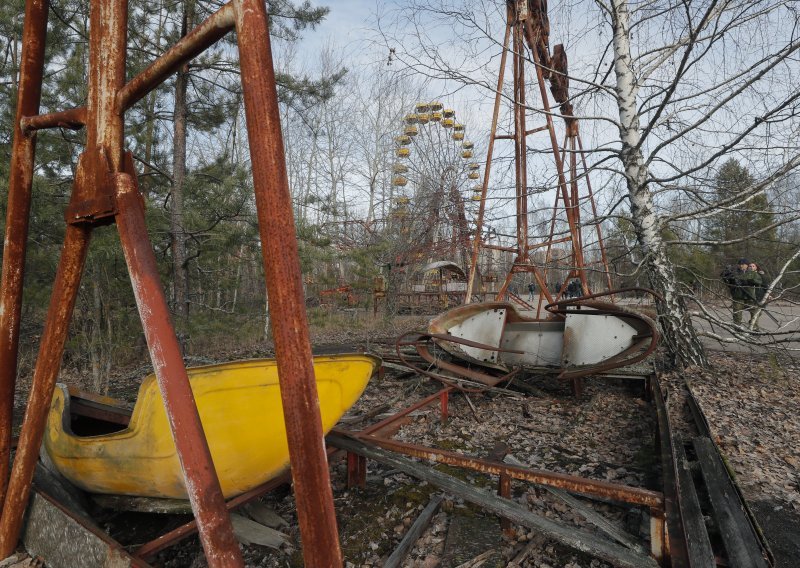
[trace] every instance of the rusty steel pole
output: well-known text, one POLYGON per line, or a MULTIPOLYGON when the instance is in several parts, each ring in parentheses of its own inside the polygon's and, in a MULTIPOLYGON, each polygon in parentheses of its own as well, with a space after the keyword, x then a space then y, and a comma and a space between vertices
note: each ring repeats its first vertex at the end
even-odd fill
POLYGON ((523 21, 517 21, 514 27, 514 50, 517 55, 514 59, 514 80, 515 86, 514 105, 514 137, 516 160, 517 216, 517 257, 513 263, 531 264, 528 253, 528 209, 527 160, 526 93, 524 48, 523 21))
POLYGON ((292 205, 287 176, 269 34, 268 19, 264 0, 233 0, 249 143, 263 257, 280 385, 303 549, 304 563, 307 568, 341 567, 342 560, 325 448, 309 338, 292 205))
POLYGON ((480 250, 482 246, 482 230, 485 216, 486 202, 494 148, 494 144, 497 138, 497 126, 502 95, 502 91, 512 23, 510 8, 507 8, 507 23, 500 63, 489 140, 480 200, 479 209, 472 249, 467 289, 464 304, 470 304, 474 289, 480 250))
POLYGON ((243 567, 240 549, 234 536, 229 516, 209 450, 171 319, 161 283, 156 259, 146 229, 143 200, 133 177, 127 173, 115 174, 116 200, 119 211, 116 220, 142 324, 170 426, 184 475, 188 496, 198 524, 198 529, 208 563, 211 567, 243 567))
POLYGON ((115 217, 145 336, 183 473, 190 502, 198 524, 200 537, 209 566, 222 568, 243 566, 241 552, 235 537, 192 392, 161 284, 155 257, 146 231, 143 202, 135 182, 132 164, 123 169, 124 125, 124 108, 117 104, 118 95, 125 85, 125 71, 128 0, 93 0, 91 7, 90 83, 89 87, 87 149, 101 148, 105 150, 114 179, 105 190, 113 195, 117 210, 115 217))
POLYGON ((26 136, 21 127, 22 118, 39 114, 44 63, 45 39, 49 7, 49 0, 27 0, 25 10, 22 39, 22 49, 16 115, 13 132, 12 155, 9 177, 7 214, 0 285, 0 379, 0 507, 4 501, 9 471, 14 395, 15 391, 26 245, 28 234, 34 159, 36 138, 34 133, 26 136))
POLYGON ((16 549, 27 504, 36 463, 38 459, 48 412, 68 332, 69 324, 79 288, 90 237, 90 229, 82 226, 68 225, 35 368, 28 402, 0 521, 0 558, 6 558, 16 549))

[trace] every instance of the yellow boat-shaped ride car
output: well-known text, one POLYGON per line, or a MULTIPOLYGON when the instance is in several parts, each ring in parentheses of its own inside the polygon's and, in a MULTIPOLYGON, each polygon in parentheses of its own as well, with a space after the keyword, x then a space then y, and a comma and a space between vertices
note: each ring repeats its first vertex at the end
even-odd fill
MULTIPOLYGON (((56 389, 49 414, 44 443, 47 453, 58 471, 74 484, 90 493, 180 499, 188 499, 180 465, 155 375, 149 375, 142 382, 136 403, 129 418, 122 405, 107 397, 71 398, 69 389, 60 384, 56 389)), ((287 468, 290 461, 275 359, 263 359, 212 365, 188 369, 189 378, 223 493, 228 498, 242 493, 278 475, 287 468)), ((326 434, 359 398, 380 362, 379 358, 364 354, 342 354, 313 357, 323 429, 326 434)))

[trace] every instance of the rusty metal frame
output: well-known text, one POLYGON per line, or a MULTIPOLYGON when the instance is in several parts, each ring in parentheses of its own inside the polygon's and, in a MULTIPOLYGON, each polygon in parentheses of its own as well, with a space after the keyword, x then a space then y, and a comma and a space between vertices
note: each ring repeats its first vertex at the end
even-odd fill
MULTIPOLYGON (((508 297, 508 289, 514 274, 520 272, 531 273, 541 292, 536 310, 537 318, 542 317, 544 304, 561 300, 565 291, 565 284, 553 295, 546 284, 547 268, 543 270, 534 265, 530 256, 532 250, 546 245, 546 262, 550 263, 553 244, 560 242, 572 242, 572 265, 567 280, 579 278, 584 293, 590 293, 583 249, 583 237, 581 228, 579 178, 584 178, 588 190, 584 199, 589 201, 596 217, 597 208, 589 178, 577 120, 572 113, 572 105, 567 101, 566 86, 556 95, 557 85, 564 85, 566 78, 566 56, 561 48, 563 63, 557 62, 550 54, 548 42, 549 28, 545 2, 525 0, 510 0, 507 4, 507 22, 501 55, 490 136, 470 264, 465 303, 471 303, 473 298, 480 248, 500 249, 515 253, 513 263, 497 295, 497 301, 508 297), (495 140, 510 139, 514 142, 516 222, 516 242, 514 247, 500 247, 483 244, 482 235, 495 140), (528 228, 527 140, 529 135, 547 130, 558 180, 549 236, 543 243, 529 244, 528 228), (512 54, 514 131, 510 134, 498 134, 497 125, 508 52, 512 54), (545 125, 528 129, 526 125, 528 105, 526 98, 526 60, 534 66, 545 125), (561 103, 561 116, 566 123, 565 143, 560 147, 555 132, 554 117, 559 115, 551 106, 545 82, 548 78, 551 82, 551 88, 557 104, 561 103), (557 238, 554 230, 559 209, 564 211, 569 233, 567 237, 557 238), (582 175, 578 171, 578 154, 583 168, 582 175), (564 159, 569 150, 569 160, 564 159)), ((601 252, 599 267, 606 276, 608 288, 612 288, 605 247, 599 223, 595 227, 601 252)))
POLYGON ((89 96, 85 107, 39 115, 49 0, 27 0, 23 32, 23 48, 12 156, 0 303, 0 412, 0 493, 3 507, 0 523, 0 558, 9 555, 17 545, 36 460, 93 229, 101 224, 117 224, 148 346, 163 397, 201 539, 210 566, 242 566, 242 555, 236 542, 192 394, 145 227, 144 208, 130 155, 124 152, 124 112, 181 67, 232 30, 236 29, 250 151, 260 159, 253 162, 254 189, 268 292, 271 300, 273 330, 305 564, 310 567, 341 565, 341 554, 317 399, 291 203, 282 142, 265 0, 231 0, 125 85, 128 0, 90 0, 89 96), (80 158, 67 215, 66 234, 9 485, 5 489, 16 377, 23 276, 30 209, 36 130, 61 126, 87 129, 87 144, 80 158))
POLYGON ((430 348, 434 340, 445 341, 482 349, 513 353, 522 353, 521 351, 500 349, 496 347, 465 339, 442 334, 415 332, 409 332, 400 336, 396 343, 396 351, 400 361, 411 369, 420 374, 437 380, 459 390, 467 392, 481 392, 487 387, 493 387, 503 382, 511 380, 519 371, 513 371, 499 375, 493 375, 438 358, 431 353, 430 348), (472 388, 459 385, 456 379, 418 366, 405 356, 402 349, 407 346, 413 346, 419 355, 424 360, 437 369, 452 372, 460 378, 477 383, 476 387, 472 388))
MULTIPOLYGON (((674 507, 673 497, 675 490, 674 479, 668 476, 664 477, 664 492, 543 470, 512 465, 503 462, 473 457, 456 452, 395 440, 392 436, 406 423, 411 412, 440 401, 441 419, 446 421, 447 397, 458 388, 448 386, 424 398, 377 423, 356 432, 337 429, 334 432, 396 453, 462 468, 498 477, 498 495, 509 496, 511 480, 518 480, 592 497, 644 508, 648 511, 650 518, 651 555, 660 562, 670 559, 670 546, 676 546, 674 557, 680 559, 680 539, 684 537, 679 516, 676 524, 673 516, 679 514, 674 507)), ((662 467, 672 467, 670 447, 664 445, 665 437, 669 439, 668 423, 664 424, 664 409, 663 403, 654 405, 657 419, 657 437, 665 457, 662 467)), ((363 485, 366 477, 358 474, 366 471, 365 458, 348 452, 348 485, 363 485)), ((655 376, 645 377, 651 389, 658 388, 655 376)))

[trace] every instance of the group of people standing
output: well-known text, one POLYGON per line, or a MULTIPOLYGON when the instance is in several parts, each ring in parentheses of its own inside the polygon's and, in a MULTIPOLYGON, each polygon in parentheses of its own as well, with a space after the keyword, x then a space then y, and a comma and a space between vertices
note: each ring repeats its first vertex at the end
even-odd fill
MULTIPOLYGON (((564 299, 577 298, 583 294, 580 280, 576 279, 573 279, 565 283, 563 297, 564 299)), ((528 294, 528 300, 533 302, 537 289, 535 282, 530 282, 527 286, 528 294)), ((551 291, 557 294, 559 291, 559 286, 556 284, 551 286, 551 291)))
POLYGON ((727 267, 722 274, 722 279, 728 287, 732 298, 733 323, 741 325, 743 312, 748 310, 750 314, 749 327, 759 329, 757 322, 759 305, 763 302, 769 282, 764 271, 755 262, 751 262, 745 258, 740 258, 736 267, 727 267))

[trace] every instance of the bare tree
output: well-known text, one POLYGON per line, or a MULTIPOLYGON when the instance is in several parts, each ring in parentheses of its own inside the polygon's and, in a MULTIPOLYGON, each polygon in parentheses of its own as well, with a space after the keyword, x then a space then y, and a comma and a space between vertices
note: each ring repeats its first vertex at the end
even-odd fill
MULTIPOLYGON (((798 138, 800 78, 795 71, 800 44, 797 6, 784 0, 730 2, 718 0, 630 3, 626 0, 595 0, 596 13, 581 1, 551 7, 550 42, 563 43, 570 58, 569 77, 574 93, 570 98, 589 142, 593 173, 605 187, 622 190, 605 194, 605 218, 630 219, 636 239, 636 264, 663 299, 658 302, 659 321, 672 363, 679 365, 707 364, 705 352, 685 301, 693 295, 680 281, 670 248, 689 243, 669 233, 675 226, 695 227, 689 245, 707 251, 715 244, 699 231, 707 220, 723 211, 747 210, 757 195, 774 194, 776 185, 800 162, 798 138), (712 182, 723 161, 736 156, 752 171, 754 182, 723 201, 716 198, 712 182)), ((414 15, 399 14, 394 22, 408 47, 397 58, 412 68, 470 85, 494 90, 485 73, 496 57, 503 15, 496 5, 443 2, 416 6, 414 15), (441 22, 447 18, 453 26, 452 35, 467 45, 448 44, 446 49, 433 44, 435 34, 421 25, 426 21, 441 22)), ((788 275, 797 251, 796 247, 781 247, 775 275, 788 275)), ((754 341, 753 331, 723 325, 736 341, 754 341)), ((797 226, 797 205, 777 218, 777 225, 797 226)), ((699 315, 711 313, 700 306, 699 315)), ((530 112, 541 112, 532 103, 530 112)))

